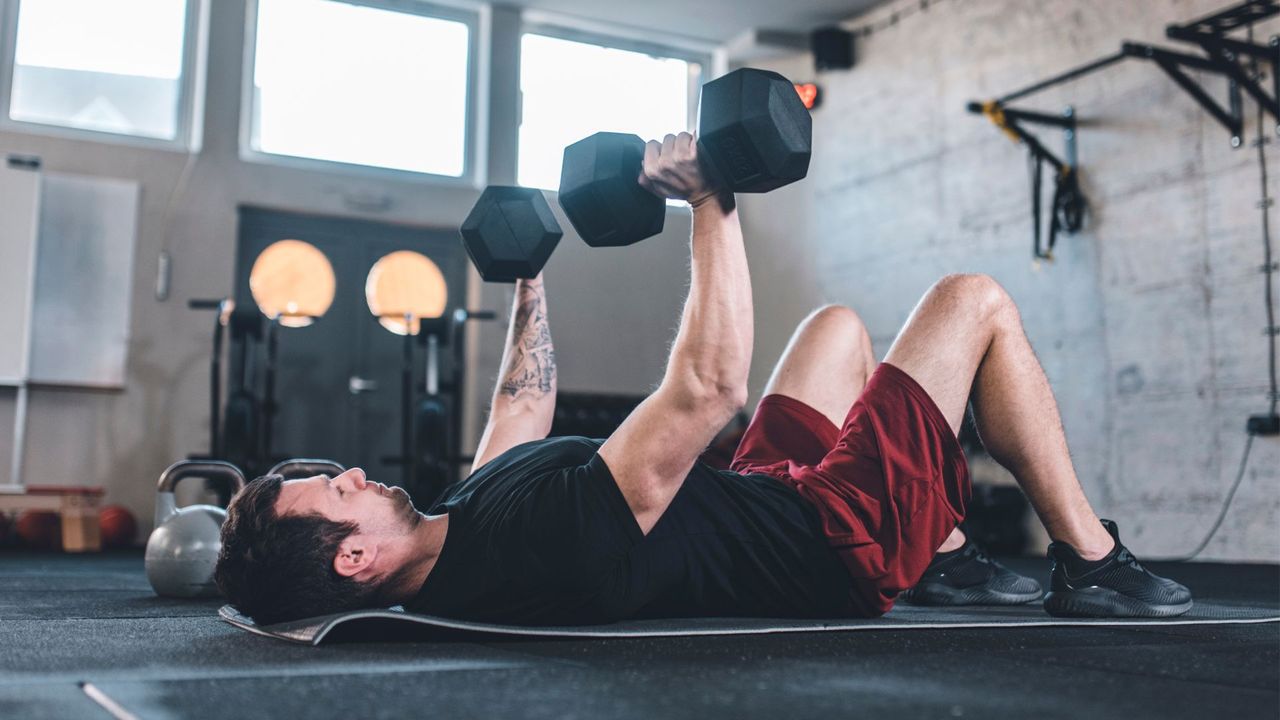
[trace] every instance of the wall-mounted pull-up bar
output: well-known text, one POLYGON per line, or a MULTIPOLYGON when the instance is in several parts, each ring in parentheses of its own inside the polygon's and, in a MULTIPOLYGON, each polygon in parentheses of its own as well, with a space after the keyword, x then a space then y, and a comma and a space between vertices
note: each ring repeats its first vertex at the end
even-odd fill
POLYGON ((1124 42, 1118 52, 986 102, 969 102, 968 111, 985 116, 1012 138, 1028 146, 1033 168, 1032 214, 1035 221, 1033 256, 1050 260, 1058 229, 1074 233, 1080 228, 1085 202, 1078 185, 1075 152, 1076 119, 1070 108, 1062 117, 1007 107, 1009 103, 1103 69, 1128 58, 1151 60, 1230 133, 1231 147, 1241 147, 1243 128, 1242 91, 1249 94, 1273 119, 1280 120, 1280 37, 1273 36, 1266 45, 1230 37, 1226 34, 1280 14, 1280 0, 1248 0, 1239 5, 1189 23, 1166 27, 1166 37, 1198 45, 1205 55, 1194 55, 1148 44, 1124 42), (1040 247, 1040 166, 1046 162, 1058 169, 1048 247, 1040 247), (1067 158, 1058 158, 1021 126, 1026 123, 1064 127, 1067 158), (1186 70, 1190 69, 1211 73, 1228 79, 1227 107, 1223 107, 1186 70), (1241 63, 1243 59, 1271 64, 1271 92, 1263 87, 1260 74, 1247 71, 1241 63))

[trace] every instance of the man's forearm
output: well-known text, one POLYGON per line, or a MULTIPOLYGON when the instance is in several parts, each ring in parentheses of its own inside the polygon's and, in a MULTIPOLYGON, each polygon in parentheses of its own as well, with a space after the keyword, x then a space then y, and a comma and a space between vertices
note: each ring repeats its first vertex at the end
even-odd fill
POLYGON ((675 383, 693 399, 701 401, 711 398, 720 398, 737 405, 744 403, 753 342, 753 313, 751 285, 741 229, 735 209, 725 210, 714 198, 694 209, 693 220, 691 287, 663 383, 675 383))
POLYGON ((517 283, 511 319, 500 373, 492 401, 491 418, 513 412, 531 412, 544 417, 548 428, 554 411, 556 387, 556 367, 552 341, 547 321, 545 290, 541 276, 533 280, 521 280, 517 283))

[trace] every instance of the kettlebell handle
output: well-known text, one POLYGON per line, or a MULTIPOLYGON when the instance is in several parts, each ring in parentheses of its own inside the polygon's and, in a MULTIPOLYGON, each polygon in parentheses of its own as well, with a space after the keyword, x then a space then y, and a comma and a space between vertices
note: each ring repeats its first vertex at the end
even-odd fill
POLYGON ((201 460, 197 461, 179 461, 168 467, 160 476, 158 483, 158 493, 172 493, 178 481, 191 476, 220 477, 230 480, 233 485, 232 494, 242 489, 246 484, 245 476, 239 468, 228 462, 212 460, 201 460))
POLYGON ((323 474, 336 476, 346 471, 346 467, 332 460, 309 458, 294 458, 282 461, 269 470, 267 474, 280 475, 287 479, 313 476, 323 474))

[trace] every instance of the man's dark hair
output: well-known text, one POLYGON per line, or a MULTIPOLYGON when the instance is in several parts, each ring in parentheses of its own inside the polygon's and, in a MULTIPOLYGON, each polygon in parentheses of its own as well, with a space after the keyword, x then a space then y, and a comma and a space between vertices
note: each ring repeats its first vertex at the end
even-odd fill
POLYGON ((357 523, 332 521, 318 514, 277 514, 275 508, 284 479, 278 475, 267 475, 253 480, 231 500, 221 534, 222 547, 215 569, 214 577, 219 589, 236 608, 259 624, 268 624, 358 609, 378 604, 379 584, 359 582, 336 572, 333 562, 341 542, 358 529, 357 523))

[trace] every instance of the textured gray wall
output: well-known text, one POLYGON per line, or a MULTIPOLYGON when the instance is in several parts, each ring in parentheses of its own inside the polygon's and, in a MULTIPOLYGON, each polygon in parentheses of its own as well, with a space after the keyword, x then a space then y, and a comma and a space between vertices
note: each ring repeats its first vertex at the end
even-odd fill
MULTIPOLYGON (((1259 198, 1259 169, 1255 151, 1231 149, 1225 131, 1153 65, 1131 61, 1025 101, 1020 106, 1058 113, 1068 103, 1088 122, 1078 137, 1083 184, 1091 209, 1084 232, 1059 239, 1057 262, 1033 268, 1030 255, 1029 189, 1025 149, 1012 144, 986 120, 964 112, 965 101, 996 96, 1117 50, 1122 39, 1168 44, 1162 28, 1218 10, 1222 0, 1080 0, 1029 3, 1022 0, 947 0, 860 41, 855 69, 819 75, 826 99, 814 115, 815 155, 807 180, 775 194, 743 201, 757 294, 758 339, 752 389, 758 394, 794 323, 819 301, 848 303, 862 312, 881 357, 922 292, 943 273, 965 271, 990 273, 1004 284, 1022 308, 1024 323, 1057 394, 1079 477, 1100 514, 1120 519, 1127 542, 1151 556, 1189 552, 1207 532, 1238 469, 1247 415, 1265 410, 1267 373, 1259 198)), ((1256 439, 1247 474, 1224 525, 1202 557, 1274 561, 1280 553, 1280 438, 1256 439)), ((920 4, 903 0, 846 23, 856 28, 920 4)), ((799 57, 776 66, 797 80, 814 77, 809 58, 799 57)), ((1272 196, 1279 194, 1280 146, 1269 145, 1272 196)), ((1062 149, 1061 133, 1042 131, 1047 147, 1062 149)), ((1226 97, 1223 81, 1207 78, 1215 97, 1226 97)), ((1271 22, 1257 30, 1263 40, 1280 29, 1271 22)))

